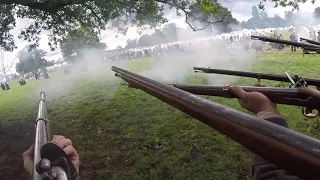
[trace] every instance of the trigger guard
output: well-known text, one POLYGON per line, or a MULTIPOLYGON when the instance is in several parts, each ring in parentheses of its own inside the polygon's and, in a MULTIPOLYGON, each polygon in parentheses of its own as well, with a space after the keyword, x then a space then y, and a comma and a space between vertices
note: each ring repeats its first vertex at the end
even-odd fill
POLYGON ((313 109, 311 110, 306 107, 303 107, 302 109, 302 113, 305 117, 310 118, 315 118, 319 116, 319 109, 318 111, 317 109, 318 113, 314 114, 312 114, 312 112, 313 109))

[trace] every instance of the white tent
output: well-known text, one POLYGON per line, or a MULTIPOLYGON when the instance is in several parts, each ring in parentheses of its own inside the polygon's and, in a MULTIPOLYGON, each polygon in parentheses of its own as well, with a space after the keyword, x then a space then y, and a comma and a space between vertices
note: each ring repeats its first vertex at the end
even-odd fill
POLYGON ((310 39, 310 33, 308 29, 304 27, 300 28, 300 30, 297 34, 298 41, 301 37, 302 38, 310 39))

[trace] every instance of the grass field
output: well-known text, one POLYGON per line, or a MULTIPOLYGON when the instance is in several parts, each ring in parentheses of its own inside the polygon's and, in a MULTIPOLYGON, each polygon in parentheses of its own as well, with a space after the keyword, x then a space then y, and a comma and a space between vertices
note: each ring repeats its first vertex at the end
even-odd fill
MULTIPOLYGON (((11 91, 0 91, 0 136, 3 143, 0 147, 0 179, 27 179, 23 169, 22 154, 34 141, 34 125, 37 113, 37 104, 40 88, 46 91, 48 98, 48 107, 49 119, 53 122, 55 134, 61 134, 71 139, 79 153, 81 161, 80 170, 80 179, 229 179, 250 179, 250 153, 244 148, 218 132, 170 106, 139 90, 131 89, 119 85, 122 81, 114 77, 108 65, 103 72, 89 77, 84 76, 75 78, 62 76, 60 71, 51 75, 50 80, 28 81, 26 86, 20 86, 16 83, 11 83, 11 91)), ((292 53, 286 49, 285 51, 266 51, 251 57, 253 61, 250 71, 282 74, 286 72, 312 78, 320 78, 319 67, 320 58, 313 56, 302 57, 302 53, 292 53)), ((279 105, 279 109, 288 121, 290 128, 320 139, 320 124, 319 119, 305 119, 301 113, 301 108, 297 107, 279 105)), ((151 58, 143 60, 134 60, 120 66, 139 74, 155 63, 151 58)), ((190 74, 184 79, 185 83, 207 84, 212 75, 190 74)), ((205 97, 236 109, 243 110, 236 100, 216 97, 205 97)), ((258 82, 254 79, 242 78, 237 80, 232 84, 245 85, 252 85, 258 82)), ((288 84, 263 80, 259 83, 272 86, 288 86, 288 84)), ((215 80, 224 76, 214 76, 215 80)))

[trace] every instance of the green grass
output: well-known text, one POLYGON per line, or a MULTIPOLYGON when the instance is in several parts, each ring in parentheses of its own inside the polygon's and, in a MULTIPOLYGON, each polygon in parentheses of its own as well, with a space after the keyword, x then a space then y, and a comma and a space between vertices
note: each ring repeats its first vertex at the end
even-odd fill
POLYGON ((2 91, 1 89, 0 96, 0 112, 1 122, 3 123, 7 122, 9 123, 13 121, 25 120, 26 117, 34 117, 35 114, 34 114, 37 110, 37 106, 31 93, 36 86, 38 85, 39 81, 28 81, 28 86, 22 86, 21 88, 19 84, 15 82, 10 84, 11 88, 11 90, 7 91, 2 91))
MULTIPOLYGON (((19 87, 16 83, 11 84, 12 89, 8 91, 1 91, 0 98, 0 112, 1 125, 13 128, 10 124, 18 123, 33 124, 36 118, 38 94, 41 88, 47 93, 49 118, 54 124, 56 134, 60 133, 72 140, 80 155, 81 162, 80 171, 80 179, 229 179, 250 179, 250 153, 244 148, 218 132, 155 98, 139 90, 128 88, 124 86, 118 86, 121 80, 114 77, 112 72, 106 70, 93 78, 83 77, 77 81, 73 81, 71 77, 61 76, 57 73, 51 75, 51 80, 28 81, 26 86, 19 87), (60 88, 49 86, 53 83, 60 88)), ((251 58, 255 59, 251 71, 282 74, 286 72, 312 78, 320 78, 319 69, 319 58, 312 56, 303 57, 301 53, 291 53, 287 49, 283 51, 271 51, 263 52, 251 58)), ((280 105, 279 109, 289 123, 290 128, 320 139, 319 119, 307 119, 303 117, 299 107, 280 105)), ((135 72, 141 72, 155 64, 152 59, 130 61, 125 68, 135 72)), ((185 83, 207 84, 211 75, 191 74, 185 78, 185 83)), ((216 97, 206 97, 222 104, 244 111, 236 100, 216 97)), ((242 85, 252 85, 257 83, 256 79, 242 78, 233 84, 242 85)), ((285 86, 289 84, 262 80, 261 83, 272 86, 285 86)), ((34 136, 27 137, 32 141, 34 136)), ((24 152, 22 148, 18 153, 24 152)), ((111 68, 107 65, 104 69, 111 68)), ((30 145, 26 144, 23 148, 30 145)))

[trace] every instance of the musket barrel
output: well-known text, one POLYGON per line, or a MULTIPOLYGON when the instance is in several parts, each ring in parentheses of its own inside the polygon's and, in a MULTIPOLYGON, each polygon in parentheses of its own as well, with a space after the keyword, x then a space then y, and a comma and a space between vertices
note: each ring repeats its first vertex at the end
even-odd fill
MULTIPOLYGON (((300 41, 305 41, 311 44, 312 44, 320 46, 320 43, 309 39, 304 38, 300 38, 300 41)), ((319 46, 319 48, 320 48, 320 47, 319 46)))
POLYGON ((48 142, 52 140, 51 133, 50 123, 47 117, 46 96, 44 92, 40 92, 40 97, 38 111, 38 115, 36 123, 35 147, 34 150, 34 159, 32 179, 34 180, 51 179, 57 179, 61 180, 74 179, 77 177, 77 171, 65 152, 59 146, 48 142))
MULTIPOLYGON (((192 68, 197 72, 211 73, 216 74, 230 75, 244 77, 249 77, 259 79, 273 80, 275 81, 290 82, 290 81, 287 76, 283 75, 271 74, 256 72, 252 72, 240 71, 230 70, 216 69, 197 67, 192 68)), ((320 87, 320 79, 307 78, 303 78, 307 83, 309 85, 320 87)), ((297 80, 295 76, 291 76, 291 77, 293 80, 297 80)))
POLYGON ((320 51, 320 47, 318 48, 304 48, 304 50, 311 51, 320 51))
POLYGON ((310 47, 319 48, 320 46, 317 45, 304 43, 291 41, 280 39, 273 38, 262 36, 251 36, 251 39, 255 40, 259 40, 268 42, 272 42, 277 43, 289 45, 303 48, 308 47, 310 47))
POLYGON ((40 98, 38 112, 38 117, 36 123, 36 134, 35 139, 34 158, 33 178, 33 180, 42 180, 42 179, 41 175, 37 172, 35 167, 37 163, 41 160, 40 154, 40 150, 43 145, 48 142, 47 125, 46 126, 47 121, 46 117, 47 117, 46 113, 45 98, 45 93, 43 92, 40 93, 40 98))
POLYGON ((287 172, 291 172, 302 178, 309 179, 318 179, 320 176, 320 141, 316 139, 277 125, 259 118, 211 101, 205 99, 198 96, 142 76, 130 72, 113 66, 112 70, 117 72, 117 76, 138 88, 195 118, 219 131, 242 145, 248 149, 273 163, 279 167, 284 168, 287 172))

